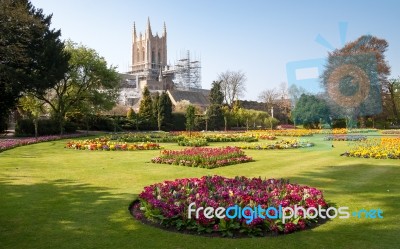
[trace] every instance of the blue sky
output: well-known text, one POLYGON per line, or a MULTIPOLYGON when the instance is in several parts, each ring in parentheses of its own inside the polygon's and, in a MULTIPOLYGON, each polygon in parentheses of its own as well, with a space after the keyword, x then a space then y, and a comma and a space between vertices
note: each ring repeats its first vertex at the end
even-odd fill
MULTIPOLYGON (((346 41, 352 41, 364 34, 370 34, 387 40, 390 46, 385 56, 391 67, 392 77, 400 77, 400 19, 397 14, 400 9, 400 2, 395 0, 373 1, 369 0, 337 1, 235 1, 221 0, 185 1, 181 0, 155 1, 69 0, 31 0, 35 7, 42 8, 45 14, 53 14, 53 27, 62 29, 62 38, 72 40, 97 50, 109 63, 118 66, 118 71, 126 72, 130 63, 133 21, 136 23, 137 32, 144 32, 149 16, 153 33, 157 32, 161 35, 164 20, 167 26, 168 40, 168 61, 173 64, 179 58, 182 51, 189 50, 202 60, 202 88, 210 88, 211 82, 217 79, 218 73, 228 70, 242 70, 247 76, 245 99, 256 100, 262 90, 278 86, 280 82, 288 82, 286 67, 289 63, 324 58, 330 50, 314 40, 320 34, 336 49, 342 46, 338 23, 347 23, 346 41)), ((305 75, 297 77, 313 77, 312 70, 305 75)))

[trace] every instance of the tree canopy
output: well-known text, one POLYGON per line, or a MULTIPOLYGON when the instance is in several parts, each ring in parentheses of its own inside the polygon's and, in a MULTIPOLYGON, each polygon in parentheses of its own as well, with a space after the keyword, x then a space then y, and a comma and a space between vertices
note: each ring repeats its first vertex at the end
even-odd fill
POLYGON ((149 88, 148 90, 147 86, 143 89, 142 96, 140 103, 139 112, 139 116, 141 120, 146 127, 150 128, 154 127, 155 120, 154 119, 153 106, 153 102, 150 93, 149 88))
POLYGON ((189 132, 190 136, 191 135, 191 131, 194 129, 195 123, 195 107, 193 105, 189 105, 186 110, 185 116, 186 120, 186 128, 189 132))
POLYGON ((311 128, 317 128, 320 123, 323 122, 330 123, 329 109, 327 104, 325 100, 321 98, 317 98, 315 95, 310 95, 302 94, 299 99, 292 113, 296 124, 303 124, 303 126, 311 128))
POLYGON ((41 94, 61 80, 68 69, 69 54, 64 49, 64 43, 60 40, 61 30, 50 29, 52 15, 44 15, 42 9, 37 9, 27 0, 1 0, 0 15, 0 95, 2 96, 0 100, 0 122, 5 119, 10 109, 15 107, 20 96, 25 92, 33 92, 41 94))
POLYGON ((222 109, 222 105, 224 98, 223 94, 221 90, 221 82, 219 81, 213 81, 212 86, 210 94, 210 98, 209 117, 210 117, 208 123, 209 129, 218 130, 222 128, 224 124, 224 117, 222 109))
POLYGON ((390 68, 385 59, 385 52, 388 47, 387 41, 370 35, 365 35, 360 37, 356 40, 345 45, 343 48, 337 49, 328 54, 328 60, 321 78, 322 84, 326 90, 331 108, 331 110, 335 110, 333 115, 337 117, 344 116, 362 117, 370 115, 378 115, 382 110, 382 101, 381 94, 383 87, 387 82, 387 78, 390 73, 390 68))
POLYGON ((246 77, 245 73, 244 73, 240 71, 232 71, 228 70, 224 72, 223 72, 218 75, 218 79, 221 83, 221 91, 222 91, 225 103, 229 106, 230 109, 232 109, 234 102, 240 98, 244 93, 246 89, 245 87, 246 77))
POLYGON ((59 82, 43 94, 36 93, 36 97, 46 102, 52 110, 52 115, 60 123, 60 131, 62 134, 66 113, 73 110, 82 112, 85 114, 91 114, 105 110, 110 110, 115 104, 117 99, 120 79, 115 67, 107 66, 107 62, 96 51, 85 46, 76 44, 68 40, 65 49, 71 56, 69 63, 69 70, 59 82))

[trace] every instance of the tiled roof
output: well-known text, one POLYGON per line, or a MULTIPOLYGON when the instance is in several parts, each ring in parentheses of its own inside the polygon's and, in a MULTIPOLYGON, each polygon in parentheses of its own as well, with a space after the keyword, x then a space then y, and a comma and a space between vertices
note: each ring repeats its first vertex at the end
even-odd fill
POLYGON ((207 106, 210 104, 209 99, 209 95, 210 91, 202 89, 198 91, 193 91, 173 90, 169 91, 170 94, 175 102, 180 102, 178 101, 186 100, 190 102, 191 104, 203 106, 207 106))

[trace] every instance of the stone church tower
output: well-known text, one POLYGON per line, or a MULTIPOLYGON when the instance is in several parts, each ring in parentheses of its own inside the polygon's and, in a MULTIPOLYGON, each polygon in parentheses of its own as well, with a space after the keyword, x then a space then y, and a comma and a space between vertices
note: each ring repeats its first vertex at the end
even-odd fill
POLYGON ((129 73, 136 76, 136 84, 140 91, 146 86, 152 91, 169 90, 173 88, 172 76, 169 72, 169 67, 167 64, 167 33, 165 23, 164 24, 163 31, 160 37, 157 32, 153 37, 149 18, 148 21, 145 33, 137 35, 135 24, 133 28, 132 59, 132 71, 129 73))

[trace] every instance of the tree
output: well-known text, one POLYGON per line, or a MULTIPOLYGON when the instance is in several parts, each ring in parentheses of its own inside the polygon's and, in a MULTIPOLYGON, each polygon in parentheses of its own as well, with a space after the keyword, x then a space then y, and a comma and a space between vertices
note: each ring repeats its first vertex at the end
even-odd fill
POLYGON ((158 130, 160 131, 161 130, 161 126, 164 118, 162 112, 161 114, 160 105, 160 96, 158 92, 156 92, 156 93, 153 100, 152 98, 154 120, 156 121, 158 130))
POLYGON ((217 130, 221 129, 222 126, 223 128, 223 118, 222 105, 224 97, 222 92, 221 91, 221 82, 219 81, 213 81, 212 86, 210 92, 210 102, 209 113, 210 117, 209 122, 210 129, 217 130))
POLYGON ((133 119, 134 111, 132 107, 130 107, 127 112, 127 116, 126 114, 127 118, 128 119, 133 119))
POLYGON ((211 117, 209 108, 206 108, 206 110, 204 112, 203 118, 205 122, 205 131, 208 131, 208 123, 211 117))
POLYGON ((41 9, 37 9, 27 0, 1 0, 0 15, 0 119, 0 123, 5 120, 10 110, 16 106, 19 97, 25 92, 36 92, 41 93, 54 85, 63 78, 64 74, 68 69, 68 65, 69 55, 64 50, 64 45, 60 38, 61 34, 60 30, 50 29, 52 15, 45 16, 41 9))
POLYGON ((328 106, 325 100, 321 98, 317 98, 315 95, 310 95, 302 94, 294 110, 293 111, 293 115, 296 123, 301 124, 305 127, 313 128, 317 128, 322 122, 330 123, 330 115, 328 106))
POLYGON ((361 125, 364 126, 364 120, 365 116, 376 115, 382 112, 382 102, 381 93, 385 83, 388 83, 387 78, 390 73, 390 68, 386 61, 384 54, 388 47, 387 41, 370 35, 365 35, 360 37, 356 40, 347 44, 342 49, 337 49, 328 54, 328 60, 323 73, 321 77, 321 81, 330 99, 329 104, 339 107, 330 109, 335 110, 339 111, 332 114, 336 116, 350 116, 356 118, 361 116, 361 125))
POLYGON ((228 106, 223 106, 222 109, 224 120, 224 130, 227 131, 227 129, 228 121, 231 116, 231 111, 228 106))
POLYGON ((267 116, 269 116, 267 112, 259 111, 257 115, 257 119, 259 122, 260 126, 263 126, 264 122, 265 119, 269 117, 267 116))
POLYGON ((244 94, 245 90, 246 74, 240 71, 232 71, 228 70, 225 72, 221 73, 218 75, 218 79, 221 83, 221 91, 222 91, 225 102, 229 107, 231 110, 232 108, 235 100, 237 100, 244 94))
POLYGON ((60 132, 62 135, 64 126, 66 113, 73 110, 82 112, 84 114, 89 114, 103 110, 110 110, 115 105, 118 95, 118 88, 120 80, 119 76, 114 67, 108 67, 106 61, 94 50, 82 45, 78 45, 68 40, 65 49, 71 56, 69 62, 69 70, 58 83, 43 94, 36 92, 35 96, 39 99, 46 102, 51 107, 53 118, 58 121, 60 128, 60 132))
POLYGON ((153 127, 154 121, 153 106, 153 102, 151 97, 150 92, 146 86, 143 90, 142 97, 140 103, 139 112, 138 114, 143 123, 146 127, 153 127))
POLYGON ((297 103, 299 99, 302 94, 307 94, 307 92, 302 86, 298 86, 294 84, 288 88, 288 94, 291 100, 292 106, 293 109, 297 103))
POLYGON ((189 105, 187 108, 185 116, 186 118, 186 128, 189 132, 189 136, 191 137, 191 132, 193 129, 195 125, 195 107, 193 105, 189 105))
POLYGON ((39 137, 38 136, 38 123, 40 116, 46 112, 45 103, 41 101, 35 97, 31 94, 27 94, 25 95, 19 99, 19 104, 21 107, 23 111, 27 112, 28 115, 33 121, 35 132, 35 138, 39 137))
POLYGON ((252 112, 250 110, 242 108, 240 108, 238 113, 239 113, 240 116, 243 121, 244 119, 246 126, 246 130, 248 130, 249 126, 249 124, 252 112))
POLYGON ((236 127, 239 127, 239 125, 241 121, 241 117, 239 112, 240 108, 241 110, 240 103, 239 101, 235 101, 235 102, 231 111, 232 111, 232 116, 234 120, 235 118, 236 122, 236 127))
POLYGON ((396 124, 399 124, 399 120, 400 118, 399 114, 400 94, 400 77, 397 79, 393 79, 387 80, 389 81, 384 84, 384 93, 387 95, 388 99, 388 105, 391 110, 393 114, 393 118, 394 118, 396 124))
POLYGON ((278 120, 270 116, 269 116, 264 119, 264 123, 265 125, 270 127, 271 131, 279 122, 278 120))
POLYGON ((135 112, 133 109, 133 108, 130 107, 127 112, 127 119, 129 120, 133 120, 134 123, 137 131, 139 128, 139 117, 135 112))
POLYGON ((279 109, 279 113, 282 115, 280 115, 283 120, 283 121, 286 125, 288 122, 289 114, 291 105, 289 97, 289 93, 288 89, 287 84, 286 82, 281 82, 278 89, 278 93, 280 98, 280 100, 276 101, 276 104, 279 109))
POLYGON ((183 113, 186 112, 187 107, 190 105, 190 101, 183 99, 185 100, 178 101, 175 106, 175 112, 179 112, 183 113))
POLYGON ((159 102, 159 113, 161 114, 162 118, 162 126, 167 127, 168 127, 171 125, 172 121, 172 103, 167 93, 165 92, 163 92, 160 97, 159 102))
POLYGON ((264 120, 264 119, 268 117, 268 113, 264 112, 265 111, 261 111, 250 109, 248 111, 250 114, 250 120, 253 124, 253 129, 256 129, 257 127, 257 122, 259 122, 260 126, 261 126, 264 120))
POLYGON ((274 88, 270 89, 267 89, 261 92, 258 98, 260 101, 265 103, 267 112, 269 112, 278 98, 279 96, 279 92, 274 88))

